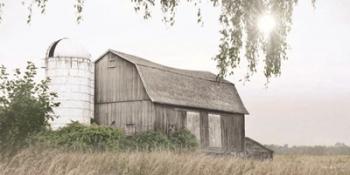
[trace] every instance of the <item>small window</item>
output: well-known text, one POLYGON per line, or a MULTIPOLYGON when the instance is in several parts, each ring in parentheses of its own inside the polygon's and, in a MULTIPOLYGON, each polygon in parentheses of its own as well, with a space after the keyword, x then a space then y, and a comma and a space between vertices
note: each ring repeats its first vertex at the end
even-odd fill
POLYGON ((213 114, 209 114, 208 117, 209 135, 209 147, 222 147, 221 130, 221 119, 220 115, 213 114))
POLYGON ((136 128, 135 124, 129 123, 130 124, 126 124, 125 131, 125 135, 131 135, 135 134, 136 130, 136 128))
POLYGON ((190 131, 197 139, 197 141, 200 141, 200 116, 199 112, 193 112, 187 111, 186 116, 186 129, 190 131))
POLYGON ((116 66, 116 59, 110 56, 108 56, 108 68, 115 68, 116 66))

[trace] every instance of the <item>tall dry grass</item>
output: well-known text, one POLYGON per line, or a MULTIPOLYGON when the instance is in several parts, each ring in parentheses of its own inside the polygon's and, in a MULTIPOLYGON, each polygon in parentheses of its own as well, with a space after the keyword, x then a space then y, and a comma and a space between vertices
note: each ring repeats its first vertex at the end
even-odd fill
POLYGON ((17 154, 11 158, 2 158, 0 161, 0 175, 105 175, 196 175, 350 175, 350 156, 276 156, 274 160, 270 161, 262 161, 246 160, 225 156, 213 156, 200 153, 185 153, 163 152, 112 152, 96 153, 66 152, 50 150, 39 150, 27 149, 17 154))

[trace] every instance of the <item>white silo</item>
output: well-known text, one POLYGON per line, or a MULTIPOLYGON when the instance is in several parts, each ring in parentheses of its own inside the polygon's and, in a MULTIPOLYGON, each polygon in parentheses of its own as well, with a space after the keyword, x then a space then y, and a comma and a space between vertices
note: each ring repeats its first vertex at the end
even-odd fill
POLYGON ((94 110, 94 64, 90 61, 91 54, 81 45, 68 38, 64 38, 54 42, 48 49, 45 60, 46 76, 51 79, 49 86, 50 90, 57 93, 58 95, 57 101, 60 102, 60 106, 54 109, 55 114, 59 116, 52 121, 51 122, 51 127, 55 129, 66 126, 69 122, 76 121, 83 124, 90 124, 91 118, 93 118, 94 110))

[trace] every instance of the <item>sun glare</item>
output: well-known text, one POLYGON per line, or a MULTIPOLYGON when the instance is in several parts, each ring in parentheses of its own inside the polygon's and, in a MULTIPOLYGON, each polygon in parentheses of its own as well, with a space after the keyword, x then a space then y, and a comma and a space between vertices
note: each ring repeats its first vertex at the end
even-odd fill
POLYGON ((269 34, 274 30, 276 23, 275 25, 275 20, 273 16, 270 14, 267 14, 263 15, 259 18, 258 23, 258 27, 259 31, 263 33, 265 37, 269 36, 269 34))

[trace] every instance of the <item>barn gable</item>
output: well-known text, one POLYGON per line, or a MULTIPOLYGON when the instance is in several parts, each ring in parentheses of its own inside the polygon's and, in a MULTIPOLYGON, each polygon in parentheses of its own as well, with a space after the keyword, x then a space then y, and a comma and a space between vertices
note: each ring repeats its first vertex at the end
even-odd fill
POLYGON ((155 103, 165 104, 179 106, 203 109, 207 109, 217 111, 222 111, 230 113, 248 114, 248 112, 243 104, 239 95, 234 85, 226 80, 219 82, 216 79, 216 75, 212 73, 203 71, 194 71, 178 69, 173 68, 154 63, 145 59, 113 50, 108 51, 134 64, 140 76, 146 91, 151 101, 155 103))
POLYGON ((100 78, 95 78, 96 88, 95 87, 96 95, 96 103, 107 103, 125 101, 145 100, 149 100, 149 99, 135 65, 124 59, 122 59, 109 52, 108 52, 98 59, 95 63, 95 76, 100 78))
POLYGON ((123 129, 126 133, 131 133, 144 131, 154 129, 154 105, 149 99, 135 65, 124 59, 109 52, 107 52, 98 59, 95 63, 95 121, 100 124, 119 128, 123 129))

